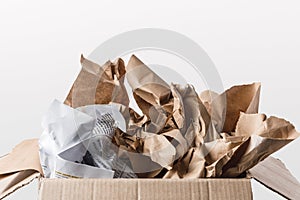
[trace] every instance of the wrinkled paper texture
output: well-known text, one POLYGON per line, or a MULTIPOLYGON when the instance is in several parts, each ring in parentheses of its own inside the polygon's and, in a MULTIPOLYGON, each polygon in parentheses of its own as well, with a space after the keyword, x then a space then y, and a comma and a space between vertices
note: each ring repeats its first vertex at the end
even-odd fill
POLYGON ((64 103, 74 108, 82 106, 97 104, 107 104, 111 102, 119 103, 128 106, 129 102, 126 90, 124 84, 125 72, 125 67, 123 59, 118 59, 114 62, 108 61, 102 66, 88 60, 82 56, 80 62, 81 62, 82 68, 69 93, 64 103))
POLYGON ((119 107, 115 105, 92 105, 81 107, 74 109, 55 100, 50 107, 48 112, 45 116, 43 122, 44 131, 40 139, 40 158, 45 177, 55 178, 107 178, 136 177, 129 166, 118 158, 118 149, 115 148, 111 140, 115 133, 116 128, 125 131, 126 127, 125 121, 122 115, 119 111, 119 107))
POLYGON ((123 60, 118 59, 113 63, 109 61, 102 66, 81 57, 82 69, 72 87, 65 103, 74 108, 87 105, 100 104, 112 104, 119 105, 119 109, 125 120, 126 124, 124 129, 117 128, 111 138, 111 142, 115 145, 110 148, 117 147, 119 156, 129 159, 132 169, 139 177, 182 178, 217 177, 238 177, 243 175, 246 171, 271 154, 299 136, 291 123, 279 118, 266 116, 258 113, 261 83, 235 86, 220 94, 207 90, 199 94, 192 85, 183 86, 175 84, 169 85, 138 58, 133 55, 125 68, 123 60), (125 77, 132 90, 135 101, 142 112, 142 116, 130 107, 127 92, 124 83, 125 77))

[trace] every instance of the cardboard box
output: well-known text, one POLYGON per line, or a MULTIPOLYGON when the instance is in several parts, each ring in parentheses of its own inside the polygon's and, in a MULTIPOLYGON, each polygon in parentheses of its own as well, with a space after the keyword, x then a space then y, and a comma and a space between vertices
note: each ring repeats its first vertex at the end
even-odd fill
POLYGON ((240 179, 41 179, 40 184, 39 199, 44 200, 51 200, 66 199, 79 200, 86 199, 93 200, 98 199, 123 200, 156 200, 160 199, 167 200, 173 200, 175 199, 184 200, 188 199, 193 200, 231 200, 236 199, 251 200, 252 198, 251 183, 249 178, 244 178, 240 179))
POLYGON ((280 160, 270 157, 258 165, 250 170, 247 178, 231 178, 223 179, 219 178, 211 179, 126 179, 53 179, 41 178, 39 184, 39 200, 46 200, 69 199, 76 200, 87 199, 91 200, 98 199, 110 199, 114 200, 125 199, 153 200, 160 199, 172 199, 184 200, 188 199, 209 200, 232 200, 234 199, 249 200, 253 199, 251 184, 251 180, 255 179, 273 191, 288 199, 300 199, 300 184, 286 168, 280 160))
POLYGON ((281 160, 270 157, 249 171, 248 177, 244 178, 231 178, 223 179, 219 178, 211 179, 126 179, 53 179, 41 178, 39 184, 39 199, 44 200, 70 199, 74 200, 89 199, 93 200, 96 199, 137 199, 144 200, 167 199, 179 199, 219 200, 229 200, 236 199, 249 200, 253 199, 251 184, 251 180, 255 179, 273 191, 288 199, 300 199, 300 184, 285 167, 281 160))

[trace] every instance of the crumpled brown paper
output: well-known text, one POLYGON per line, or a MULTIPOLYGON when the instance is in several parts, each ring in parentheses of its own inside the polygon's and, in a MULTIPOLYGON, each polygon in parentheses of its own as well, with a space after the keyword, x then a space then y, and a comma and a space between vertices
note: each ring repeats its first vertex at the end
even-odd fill
MULTIPOLYGON (((218 96, 217 94, 213 93, 214 99, 207 98, 208 95, 200 95, 200 98, 207 99, 205 104, 207 108, 212 109, 216 105, 216 111, 224 110, 226 108, 225 122, 222 130, 223 140, 217 140, 216 145, 211 148, 206 158, 206 173, 205 177, 237 177, 249 169, 268 156, 299 136, 299 134, 289 122, 275 117, 266 118, 265 114, 257 114, 258 110, 259 101, 260 83, 254 83, 249 85, 235 86, 218 96), (224 94, 226 97, 226 105, 219 105, 220 101, 219 100, 224 94), (218 147, 219 145, 223 146, 223 149, 218 147), (239 145, 235 146, 234 143, 239 145), (229 148, 224 148, 229 146, 229 148)), ((208 145, 207 142, 204 146, 208 145)))
POLYGON ((169 85, 158 76, 149 68, 141 61, 135 56, 133 55, 130 59, 126 68, 127 72, 126 76, 129 84, 133 90, 134 97, 138 105, 143 112, 145 114, 149 116, 150 108, 156 105, 162 105, 168 102, 171 92, 169 85))
POLYGON ((114 62, 108 61, 102 66, 92 62, 81 56, 80 63, 81 61, 82 68, 69 93, 64 103, 75 108, 82 106, 96 104, 107 104, 111 102, 119 103, 123 105, 128 106, 129 102, 128 96, 124 84, 125 72, 125 66, 123 60, 119 58, 114 62))
POLYGON ((236 123, 239 117, 239 112, 252 113, 256 113, 258 112, 260 93, 261 83, 255 83, 247 85, 234 86, 223 93, 219 95, 212 91, 205 91, 200 94, 200 98, 203 102, 210 114, 218 132, 225 132, 229 133, 234 131, 236 123))
MULTIPOLYGON (((256 114, 257 118, 257 121, 261 120, 261 124, 256 127, 253 131, 249 139, 249 144, 246 150, 243 155, 238 158, 240 159, 230 164, 223 170, 222 177, 233 177, 237 176, 247 170, 250 169, 259 162, 261 161, 271 154, 295 139, 299 137, 299 133, 295 129, 295 127, 286 120, 275 117, 272 116, 266 119, 256 114)), ((247 120, 243 120, 238 124, 239 130, 248 128, 251 129, 252 124, 248 124, 247 120)), ((239 135, 243 135, 243 132, 238 132, 239 135)), ((246 116, 250 118, 253 118, 253 116, 246 116)))
POLYGON ((118 103, 122 105, 122 111, 127 122, 127 132, 117 131, 112 141, 120 148, 120 155, 127 155, 130 159, 133 170, 141 177, 184 178, 217 177, 238 177, 262 160, 297 137, 299 133, 295 131, 294 126, 285 120, 274 117, 267 118, 265 114, 258 114, 261 83, 256 83, 231 87, 220 95, 212 91, 205 91, 199 94, 192 85, 181 86, 176 84, 169 85, 139 59, 133 55, 130 59, 125 71, 124 62, 120 59, 113 63, 108 62, 102 67, 82 57, 81 62, 83 67, 72 88, 65 102, 70 106, 75 107, 92 104, 118 103), (127 92, 124 86, 124 77, 125 75, 132 90, 134 99, 144 115, 140 115, 130 107, 127 92))

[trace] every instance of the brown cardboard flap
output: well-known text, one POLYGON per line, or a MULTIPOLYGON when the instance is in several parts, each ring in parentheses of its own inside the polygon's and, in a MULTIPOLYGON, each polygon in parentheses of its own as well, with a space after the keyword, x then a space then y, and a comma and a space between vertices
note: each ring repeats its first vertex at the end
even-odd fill
POLYGON ((28 139, 30 140, 25 140, 23 141, 15 147, 13 149, 10 153, 0 158, 0 175, 2 175, 20 171, 27 170, 34 170, 40 172, 42 175, 42 170, 41 168, 39 156, 39 152, 38 139, 28 139))
POLYGON ((0 176, 0 199, 2 199, 8 195, 12 193, 16 190, 28 184, 36 178, 40 177, 40 174, 34 170, 23 170, 25 171, 16 172, 11 174, 3 175, 0 176))
POLYGON ((12 152, 0 158, 0 199, 4 198, 4 197, 13 192, 19 188, 29 183, 34 179, 38 177, 42 174, 42 170, 39 162, 38 139, 32 139, 30 140, 26 140, 17 145, 12 151, 12 152))
POLYGON ((43 178, 40 181, 39 199, 46 200, 60 200, 65 199, 80 200, 84 199, 88 200, 103 199, 118 200, 123 199, 150 200, 159 200, 157 199, 171 200, 175 199, 180 200, 184 200, 188 199, 195 200, 229 200, 236 199, 251 200, 252 198, 251 184, 250 179, 168 179, 99 179, 47 179, 43 178))
POLYGON ((256 180, 264 185, 270 189, 276 192, 282 196, 289 199, 300 199, 300 184, 298 181, 290 172, 280 160, 272 157, 269 157, 248 171, 251 173, 251 174, 256 180))

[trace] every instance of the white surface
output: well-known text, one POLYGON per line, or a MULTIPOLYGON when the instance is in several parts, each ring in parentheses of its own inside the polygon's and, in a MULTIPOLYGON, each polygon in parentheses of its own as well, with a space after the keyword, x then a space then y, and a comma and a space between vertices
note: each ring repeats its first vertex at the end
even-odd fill
MULTIPOLYGON (((80 69, 79 60, 81 53, 87 55, 99 44, 114 35, 129 30, 146 27, 166 28, 183 33, 201 45, 206 51, 215 63, 220 73, 226 88, 234 84, 247 83, 258 81, 262 82, 262 90, 260 111, 286 118, 292 122, 300 130, 299 114, 300 90, 299 77, 300 23, 299 1, 256 0, 248 1, 199 1, 178 3, 174 1, 119 1, 119 3, 111 1, 61 1, 55 0, 44 2, 36 0, 18 1, 1 1, 0 12, 0 84, 1 97, 0 102, 1 108, 0 123, 1 127, 0 142, 0 155, 6 153, 15 145, 24 139, 39 137, 41 130, 41 118, 54 98, 64 100, 71 85, 80 69)), ((298 139, 274 155, 282 160, 299 180, 300 178, 298 153, 300 149, 300 140, 298 139)), ((37 199, 37 184, 32 184, 14 194, 6 199, 37 199)), ((253 187, 255 199, 282 199, 259 184, 254 183, 253 187)))

